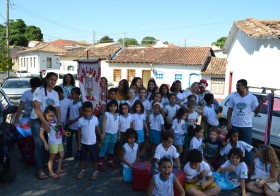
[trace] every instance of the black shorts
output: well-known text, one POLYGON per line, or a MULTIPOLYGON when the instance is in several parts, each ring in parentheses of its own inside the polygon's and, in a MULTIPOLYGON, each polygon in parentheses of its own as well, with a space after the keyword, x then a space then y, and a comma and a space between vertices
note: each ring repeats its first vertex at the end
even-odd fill
POLYGON ((99 155, 98 148, 97 144, 91 145, 81 144, 82 146, 82 150, 80 152, 80 160, 83 161, 87 159, 88 152, 90 153, 90 157, 91 161, 95 162, 99 161, 98 160, 99 155))

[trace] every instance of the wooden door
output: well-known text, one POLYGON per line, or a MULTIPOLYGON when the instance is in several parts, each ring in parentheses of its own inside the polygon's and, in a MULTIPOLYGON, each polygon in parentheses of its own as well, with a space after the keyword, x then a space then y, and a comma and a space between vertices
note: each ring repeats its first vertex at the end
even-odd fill
POLYGON ((142 70, 142 75, 143 85, 146 89, 147 87, 148 81, 150 80, 151 76, 151 71, 149 70, 142 70))

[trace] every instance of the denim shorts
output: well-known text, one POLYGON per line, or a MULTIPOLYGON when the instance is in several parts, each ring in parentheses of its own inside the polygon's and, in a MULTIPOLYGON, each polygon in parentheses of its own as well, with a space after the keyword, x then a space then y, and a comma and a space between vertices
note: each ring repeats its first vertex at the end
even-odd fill
POLYGON ((186 135, 182 134, 175 133, 174 136, 174 145, 179 146, 183 146, 185 142, 185 136, 186 135))
POLYGON ((154 144, 160 144, 161 142, 161 131, 159 131, 151 129, 150 132, 150 142, 154 144))
POLYGON ((145 139, 145 136, 143 128, 142 130, 136 130, 136 131, 138 135, 138 140, 135 142, 139 143, 143 143, 145 139))
POLYGON ((98 148, 97 144, 91 145, 81 144, 82 148, 80 152, 80 160, 83 161, 87 159, 87 157, 88 151, 90 154, 90 158, 92 162, 97 162, 98 160, 99 155, 98 148))

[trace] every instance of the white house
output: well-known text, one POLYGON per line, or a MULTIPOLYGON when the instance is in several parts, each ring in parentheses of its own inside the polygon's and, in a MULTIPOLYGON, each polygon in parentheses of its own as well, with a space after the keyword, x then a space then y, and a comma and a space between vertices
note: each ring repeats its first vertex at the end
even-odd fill
POLYGON ((228 64, 226 70, 226 90, 228 93, 235 90, 236 82, 240 79, 246 79, 250 86, 279 88, 280 79, 279 75, 280 55, 280 20, 258 20, 251 18, 248 19, 234 22, 234 23, 229 33, 225 46, 225 52, 228 56, 227 57, 228 64))

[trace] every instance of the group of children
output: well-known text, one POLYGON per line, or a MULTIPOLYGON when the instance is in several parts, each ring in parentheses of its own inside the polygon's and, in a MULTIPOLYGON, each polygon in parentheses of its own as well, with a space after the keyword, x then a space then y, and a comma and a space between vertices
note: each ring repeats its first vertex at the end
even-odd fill
MULTIPOLYGON (((222 190, 230 189, 240 186, 242 191, 242 195, 246 195, 246 189, 259 193, 278 193, 279 186, 277 182, 279 163, 274 151, 270 146, 262 145, 256 153, 256 157, 248 172, 255 181, 245 184, 248 174, 247 165, 242 161, 246 151, 251 151, 254 147, 238 140, 239 132, 234 129, 229 130, 225 141, 219 141, 218 119, 217 108, 214 103, 214 96, 209 93, 204 96, 205 104, 202 110, 198 105, 197 96, 189 95, 186 102, 179 101, 177 96, 169 92, 168 86, 164 85, 159 91, 147 90, 143 87, 133 87, 129 89, 127 100, 116 101, 117 90, 113 88, 108 90, 108 101, 106 111, 99 119, 93 115, 93 104, 87 101, 82 103, 80 99, 80 89, 76 87, 71 90, 71 99, 64 97, 62 88, 57 86, 53 89, 59 93, 61 113, 61 120, 67 127, 66 135, 67 145, 67 157, 72 156, 72 145, 73 135, 76 134, 77 147, 78 151, 76 157, 80 157, 80 171, 76 177, 80 179, 86 175, 85 162, 89 152, 94 171, 90 179, 95 180, 98 175, 98 168, 102 171, 106 170, 105 162, 106 158, 110 168, 118 168, 114 160, 119 160, 121 165, 125 168, 132 168, 135 162, 147 160, 149 149, 155 162, 154 167, 155 174, 151 179, 147 192, 152 195, 172 195, 173 185, 177 187, 181 195, 187 194, 194 195, 216 195, 222 190), (183 170, 186 174, 185 188, 182 187, 171 171, 174 166, 181 170, 184 163, 183 170), (207 127, 199 125, 201 120, 207 127)), ((65 172, 61 167, 64 154, 62 142, 63 135, 54 128, 48 134, 48 144, 44 137, 42 128, 42 138, 46 148, 50 153, 49 167, 50 177, 55 175, 52 169, 55 154, 59 152, 60 158, 58 162, 58 173, 65 172), (59 144, 54 147, 52 144, 59 144)), ((44 115, 47 121, 52 124, 54 119, 55 109, 51 106, 46 108, 44 115)), ((150 87, 154 83, 147 85, 150 87)))

